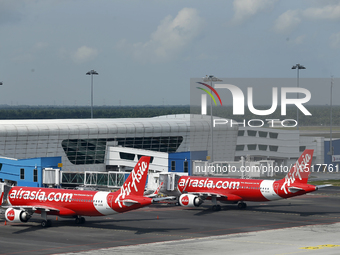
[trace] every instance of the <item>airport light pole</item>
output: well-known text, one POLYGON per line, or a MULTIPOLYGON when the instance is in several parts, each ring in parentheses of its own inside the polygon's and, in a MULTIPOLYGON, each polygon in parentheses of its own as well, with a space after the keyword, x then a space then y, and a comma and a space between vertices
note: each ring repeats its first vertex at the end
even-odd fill
POLYGON ((91 120, 93 117, 93 75, 98 75, 98 73, 94 70, 92 70, 88 72, 87 71, 86 75, 91 75, 91 120))
MULTIPOLYGON (((302 69, 306 69, 303 65, 297 64, 291 67, 293 68, 290 69, 297 69, 297 86, 299 89, 299 70, 302 69)), ((299 109, 297 109, 297 130, 299 130, 299 109)), ((299 93, 297 93, 297 98, 299 98, 299 93)))
MULTIPOLYGON (((215 161, 214 160, 213 155, 213 122, 212 105, 212 97, 210 100, 210 107, 211 123, 211 162, 215 161)), ((204 83, 205 82, 209 82, 210 80, 210 85, 212 88, 212 82, 222 81, 222 80, 217 78, 212 75, 205 75, 207 76, 203 78, 204 83)), ((211 92, 212 94, 212 91, 211 92)))
POLYGON ((331 78, 330 96, 330 145, 329 152, 327 154, 331 156, 331 162, 332 160, 332 156, 334 152, 333 150, 332 141, 332 96, 333 80, 333 75, 331 78))

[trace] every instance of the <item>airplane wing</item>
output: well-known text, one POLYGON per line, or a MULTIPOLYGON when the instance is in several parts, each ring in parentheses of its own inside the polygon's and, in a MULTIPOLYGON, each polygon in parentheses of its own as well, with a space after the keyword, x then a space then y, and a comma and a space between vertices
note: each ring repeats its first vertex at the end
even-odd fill
POLYGON ((153 198, 157 196, 163 184, 163 182, 161 182, 158 188, 151 194, 143 194, 147 197, 153 198))
POLYGON ((48 213, 51 212, 60 216, 74 216, 78 214, 74 211, 64 207, 53 206, 47 205, 43 205, 39 204, 35 205, 34 204, 32 205, 17 205, 13 206, 11 205, 1 206, 4 208, 13 208, 13 209, 29 211, 31 215, 37 211, 44 212, 48 213))
POLYGON ((219 198, 221 197, 225 198, 229 201, 242 201, 242 197, 232 194, 222 194, 214 192, 205 193, 199 192, 189 192, 188 194, 198 195, 201 199, 206 199, 208 197, 214 197, 219 198))
POLYGON ((155 201, 157 203, 158 202, 166 200, 173 200, 177 198, 174 196, 168 196, 166 197, 153 198, 152 202, 154 203, 155 201))
POLYGON ((12 206, 1 206, 4 208, 11 208, 21 210, 30 210, 34 211, 38 210, 51 211, 55 211, 59 212, 60 210, 60 209, 53 207, 49 206, 45 206, 38 204, 40 205, 33 205, 29 206, 25 205, 21 206, 20 205, 12 206))

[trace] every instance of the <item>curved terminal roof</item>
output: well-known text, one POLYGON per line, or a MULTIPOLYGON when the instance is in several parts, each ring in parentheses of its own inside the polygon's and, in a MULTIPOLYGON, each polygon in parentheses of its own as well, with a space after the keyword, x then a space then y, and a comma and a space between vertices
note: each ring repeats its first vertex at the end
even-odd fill
MULTIPOLYGON (((32 135, 55 135, 75 133, 76 134, 116 134, 137 133, 141 132, 146 133, 180 132, 197 131, 206 131, 210 129, 210 116, 182 114, 180 115, 168 115, 150 118, 124 118, 112 119, 108 118, 104 119, 41 119, 9 120, 0 120, 0 136, 8 136, 23 135, 27 134, 32 135)), ((228 125, 219 125, 217 129, 235 129, 228 126, 228 125)))

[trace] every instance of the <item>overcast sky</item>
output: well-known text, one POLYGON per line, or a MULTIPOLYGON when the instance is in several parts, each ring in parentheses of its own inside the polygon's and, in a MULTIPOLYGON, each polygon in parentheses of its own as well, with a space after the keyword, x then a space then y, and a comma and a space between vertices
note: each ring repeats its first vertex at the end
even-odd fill
MULTIPOLYGON (((340 77, 340 1, 330 0, 224 0, 216 1, 194 0, 190 1, 180 0, 121 0, 0 0, 0 81, 4 82, 0 89, 0 104, 17 105, 90 105, 90 95, 91 78, 84 74, 93 68, 100 74, 94 77, 94 105, 186 105, 190 103, 190 79, 212 74, 218 77, 249 78, 296 78, 296 70, 291 70, 292 64, 301 63, 308 69, 300 71, 300 77, 309 78, 319 78, 340 77)), ((334 94, 340 95, 340 83, 338 87, 334 86, 334 94)), ((329 96, 329 87, 319 90, 329 96)))

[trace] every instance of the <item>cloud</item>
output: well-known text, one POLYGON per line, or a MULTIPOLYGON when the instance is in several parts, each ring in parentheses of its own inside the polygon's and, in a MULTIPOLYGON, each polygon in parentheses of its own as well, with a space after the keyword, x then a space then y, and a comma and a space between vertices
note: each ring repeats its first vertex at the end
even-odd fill
POLYGON ((281 33, 289 33, 293 31, 302 21, 315 20, 323 20, 336 21, 340 20, 340 2, 338 1, 329 1, 317 2, 317 7, 311 7, 304 10, 289 10, 279 16, 275 22, 274 27, 274 31, 281 33))
POLYGON ((336 3, 338 4, 332 4, 324 6, 320 8, 309 8, 303 11, 303 16, 310 19, 316 19, 335 20, 339 20, 340 18, 340 3, 336 3))
POLYGON ((290 33, 301 21, 300 15, 300 11, 298 10, 289 10, 284 13, 280 15, 277 19, 274 24, 274 30, 279 33, 290 33))
POLYGON ((274 5, 277 0, 234 0, 233 4, 233 8, 235 13, 233 19, 232 18, 232 23, 236 23, 238 24, 243 22, 247 20, 258 13, 268 9, 271 9, 274 5))
POLYGON ((121 40, 117 47, 123 48, 131 52, 135 58, 144 62, 147 61, 167 61, 177 57, 182 50, 190 45, 193 41, 202 31, 204 24, 204 19, 199 16, 197 10, 192 8, 184 8, 180 10, 175 18, 169 15, 161 21, 155 32, 152 33, 149 41, 130 44, 125 40, 121 40))
POLYGON ((295 38, 293 38, 287 37, 287 43, 297 45, 301 44, 305 41, 306 37, 306 35, 304 34, 302 35, 300 35, 295 38))
POLYGON ((78 48, 75 53, 72 54, 72 58, 75 63, 83 63, 93 59, 98 55, 98 50, 96 49, 85 46, 81 46, 83 47, 78 48))

